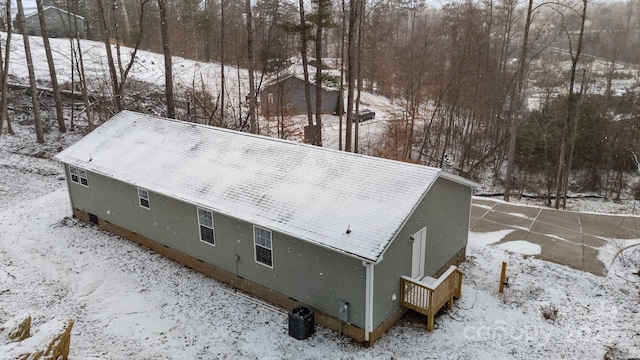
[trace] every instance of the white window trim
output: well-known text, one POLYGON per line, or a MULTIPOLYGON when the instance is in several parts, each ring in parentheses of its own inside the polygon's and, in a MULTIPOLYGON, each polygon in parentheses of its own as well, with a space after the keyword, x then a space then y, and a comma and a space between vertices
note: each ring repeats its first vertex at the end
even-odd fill
POLYGON ((79 168, 78 169, 79 184, 85 187, 89 187, 88 177, 88 173, 86 170, 79 168), (84 178, 86 181, 86 186, 84 183, 83 185, 82 179, 84 178), (86 175, 83 177, 82 175, 83 172, 86 175))
POLYGON ((273 269, 273 264, 275 263, 274 259, 273 242, 273 232, 270 230, 266 228, 254 225, 253 226, 253 238, 254 242, 253 246, 254 252, 254 261, 258 264, 262 265, 271 269, 273 269), (270 234, 270 236, 271 248, 267 248, 261 245, 256 243, 256 228, 266 231, 270 234), (256 246, 260 246, 262 248, 270 250, 271 254, 271 265, 266 264, 257 260, 257 257, 256 246))
POLYGON ((268 96, 268 103, 274 103, 274 94, 272 93, 268 93, 267 98, 268 96))
POLYGON ((70 164, 69 169, 70 181, 76 184, 79 184, 79 172, 77 167, 75 166, 71 166, 70 164), (75 175, 76 179, 75 182, 73 179, 74 175, 75 175), (75 174, 71 171, 74 170, 75 170, 75 174))
POLYGON ((215 226, 213 216, 214 212, 208 209, 204 208, 197 207, 197 211, 198 229, 199 239, 202 243, 215 247, 216 245, 215 226), (203 240, 202 237, 201 226, 207 227, 208 228, 212 230, 213 236, 213 243, 208 242, 203 240), (212 228, 207 225, 200 222, 200 211, 205 211, 210 213, 211 214, 212 224, 212 228))
POLYGON ((145 209, 150 210, 150 195, 148 190, 141 188, 137 188, 138 196, 138 203, 140 207, 145 209), (143 199, 147 201, 148 206, 143 206, 142 201, 143 199), (146 194, 146 198, 145 198, 141 196, 141 192, 147 193, 146 194))

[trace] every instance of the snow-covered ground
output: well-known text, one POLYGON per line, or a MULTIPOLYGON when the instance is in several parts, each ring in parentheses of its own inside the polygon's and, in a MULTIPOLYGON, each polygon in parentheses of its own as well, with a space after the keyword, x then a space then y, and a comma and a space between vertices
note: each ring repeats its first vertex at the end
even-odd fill
MULTIPOLYGON (((70 359, 188 359, 241 358, 279 359, 434 358, 490 359, 501 358, 602 358, 610 347, 633 356, 640 356, 640 317, 638 313, 640 277, 631 273, 640 266, 640 250, 630 249, 617 259, 607 277, 599 277, 511 252, 507 249, 490 245, 502 237, 501 233, 471 234, 467 261, 462 266, 465 276, 462 299, 456 302, 455 307, 436 318, 436 331, 426 333, 424 317, 410 313, 370 348, 364 348, 322 327, 310 338, 301 342, 288 336, 286 312, 193 271, 133 243, 68 218, 71 212, 61 166, 53 161, 12 153, 0 147, 0 324, 17 314, 30 313, 34 320, 34 327, 52 320, 74 319, 70 359), (509 286, 502 296, 497 292, 501 261, 508 262, 509 286), (555 321, 543 319, 543 307, 558 308, 558 317, 555 321)), ((0 339, 0 354, 13 346, 0 339)))
MULTIPOLYGON (((599 277, 520 254, 537 252, 528 244, 496 245, 504 233, 470 233, 467 261, 461 266, 465 275, 462 299, 456 302, 454 308, 438 315, 434 332, 426 333, 426 318, 410 312, 370 348, 365 348, 320 326, 308 340, 298 341, 288 336, 286 311, 219 283, 135 244, 69 218, 71 211, 61 166, 48 157, 79 138, 79 134, 47 134, 47 145, 35 145, 31 127, 15 122, 16 136, 0 136, 0 324, 20 314, 31 313, 34 328, 53 320, 74 319, 71 347, 71 359, 320 359, 434 359, 575 358, 602 359, 606 354, 640 358, 640 277, 634 274, 640 267, 640 249, 627 249, 615 261, 606 277, 599 277), (509 286, 502 295, 497 292, 502 260, 508 263, 509 286), (552 312, 556 308, 557 320, 544 319, 543 312, 552 312)), ((374 139, 383 129, 385 120, 393 113, 392 105, 382 98, 369 97, 366 106, 376 111, 376 119, 362 124, 361 132, 374 139)), ((131 77, 161 84, 162 59, 155 54, 141 52, 131 77)), ((202 65, 185 60, 174 63, 177 67, 184 63, 184 70, 178 70, 177 80, 190 84, 189 77, 210 66, 209 74, 218 74, 214 64, 202 65)), ((337 120, 327 116, 324 129, 334 129, 334 136, 327 130, 325 144, 336 148, 337 120)), ((96 76, 106 73, 100 48, 96 44, 92 63, 96 76)), ((589 211, 609 210, 601 200, 571 200, 570 204, 589 204, 589 211)), ((0 337, 0 357, 15 346, 0 337)), ((13 75, 25 74, 24 66, 17 63, 12 66, 13 75)), ((16 60, 21 46, 21 38, 14 41, 16 60)), ((64 74, 64 56, 60 55, 60 74, 64 74)), ((60 54, 68 43, 60 42, 58 48, 60 54)))
MULTIPOLYGON (((173 74, 174 84, 177 90, 192 89, 197 91, 204 90, 212 94, 219 93, 220 64, 200 62, 175 56, 173 60, 173 74)), ((104 43, 87 40, 81 40, 83 62, 89 90, 95 93, 107 95, 110 90, 107 59, 104 43)), ((137 54, 128 77, 129 81, 138 81, 146 83, 151 86, 164 86, 164 55, 140 50, 137 54)), ((58 38, 51 38, 50 43, 57 76, 59 84, 70 84, 73 77, 78 81, 71 69, 72 53, 70 39, 58 38)), ((11 48, 9 72, 12 81, 24 84, 29 84, 23 39, 21 34, 13 34, 11 41, 11 48)), ((248 93, 248 74, 246 70, 226 66, 225 71, 225 81, 227 88, 227 97, 230 103, 237 104, 240 96, 248 93)), ((31 36, 30 43, 35 75, 38 80, 46 84, 50 83, 49 71, 41 37, 31 36)), ((124 67, 129 62, 132 49, 124 46, 120 49, 124 67)), ((7 34, 0 31, 0 41, 4 43, 7 34)), ((116 57, 116 46, 112 45, 113 56, 116 57)))

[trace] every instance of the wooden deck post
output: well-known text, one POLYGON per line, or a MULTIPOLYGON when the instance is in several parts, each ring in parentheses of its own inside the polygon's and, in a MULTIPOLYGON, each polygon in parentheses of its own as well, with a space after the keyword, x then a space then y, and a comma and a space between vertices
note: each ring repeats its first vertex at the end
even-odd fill
POLYGON ((427 329, 430 333, 433 330, 434 326, 434 319, 435 313, 433 303, 433 291, 429 291, 428 294, 428 306, 427 325, 427 329))
POLYGON ((499 293, 503 293, 506 276, 506 266, 507 266, 506 262, 502 262, 502 267, 500 279, 499 289, 499 293))

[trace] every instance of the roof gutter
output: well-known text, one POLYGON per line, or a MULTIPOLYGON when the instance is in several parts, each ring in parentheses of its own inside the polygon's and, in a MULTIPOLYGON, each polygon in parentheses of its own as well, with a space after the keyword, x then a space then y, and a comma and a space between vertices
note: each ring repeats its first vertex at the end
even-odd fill
POLYGON ((438 173, 438 177, 442 177, 448 180, 450 180, 472 188, 472 190, 476 190, 480 188, 481 186, 480 184, 457 175, 442 170, 438 173))

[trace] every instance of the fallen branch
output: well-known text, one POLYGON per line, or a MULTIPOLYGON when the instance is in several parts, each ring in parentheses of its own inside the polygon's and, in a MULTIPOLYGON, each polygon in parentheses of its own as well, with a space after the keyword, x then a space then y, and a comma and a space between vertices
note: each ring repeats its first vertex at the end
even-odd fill
MULTIPOLYGON (((65 96, 65 97, 74 99, 75 100, 82 100, 82 94, 77 93, 67 90, 60 90, 61 95, 65 96)), ((12 83, 7 85, 9 89, 21 90, 25 90, 30 91, 30 86, 14 83, 12 83)), ((53 89, 44 87, 39 87, 36 89, 40 92, 51 94, 53 93, 53 89)), ((95 97, 91 97, 92 101, 94 101, 97 99, 95 97)))

